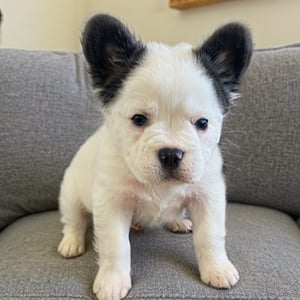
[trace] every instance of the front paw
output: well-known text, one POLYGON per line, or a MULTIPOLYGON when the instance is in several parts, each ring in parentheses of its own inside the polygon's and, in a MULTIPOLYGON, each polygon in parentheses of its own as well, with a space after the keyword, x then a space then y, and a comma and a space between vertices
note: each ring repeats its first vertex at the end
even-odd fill
POLYGON ((165 226, 168 230, 174 233, 187 233, 192 231, 192 224, 191 220, 184 218, 182 219, 176 219, 172 221, 167 223, 165 226))
POLYGON ((226 262, 219 263, 215 263, 213 262, 204 264, 201 268, 200 272, 201 274, 201 279, 205 284, 210 285, 217 288, 230 288, 236 284, 238 282, 239 278, 239 274, 237 270, 232 263, 228 260, 224 261, 226 262))
POLYGON ((63 237, 63 238, 58 247, 58 251, 62 256, 66 258, 70 258, 75 257, 81 255, 85 252, 84 238, 79 235, 74 235, 68 234, 63 237))
POLYGON ((115 270, 106 268, 100 268, 96 277, 93 287, 93 291, 96 295, 99 300, 119 300, 124 298, 128 293, 131 288, 131 283, 130 272, 125 272, 119 269, 115 270))

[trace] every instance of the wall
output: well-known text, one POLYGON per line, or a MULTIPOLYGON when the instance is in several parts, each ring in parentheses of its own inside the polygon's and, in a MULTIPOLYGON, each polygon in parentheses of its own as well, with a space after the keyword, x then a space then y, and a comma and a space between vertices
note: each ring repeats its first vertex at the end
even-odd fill
POLYGON ((89 16, 97 12, 106 12, 116 15, 126 22, 144 41, 157 40, 172 44, 182 41, 186 41, 195 45, 219 25, 229 21, 242 21, 249 25, 253 33, 255 44, 257 48, 274 46, 300 42, 300 0, 228 0, 224 2, 183 11, 179 11, 168 8, 168 0, 0 0, 0 6, 4 15, 4 21, 2 31, 2 47, 9 47, 29 49, 41 49, 75 51, 80 51, 79 39, 82 26, 89 16))
POLYGON ((300 42, 300 0, 232 0, 182 11, 168 9, 168 0, 131 0, 127 1, 109 0, 91 0, 89 9, 92 11, 103 10, 114 14, 127 21, 144 40, 158 40, 173 44, 185 40, 195 45, 211 31, 217 26, 226 22, 235 20, 242 21, 249 25, 253 31, 255 43, 257 47, 265 47, 300 42))
POLYGON ((75 51, 79 50, 79 38, 83 17, 87 10, 87 0, 0 0, 0 5, 3 15, 3 22, 1 30, 2 34, 2 47, 30 49, 75 51))

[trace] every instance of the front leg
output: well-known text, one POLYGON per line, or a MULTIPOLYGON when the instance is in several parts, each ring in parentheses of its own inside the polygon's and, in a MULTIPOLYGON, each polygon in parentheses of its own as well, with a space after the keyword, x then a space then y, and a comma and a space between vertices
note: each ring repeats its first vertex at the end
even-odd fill
POLYGON ((93 291, 96 295, 98 299, 105 300, 116 300, 123 299, 131 288, 130 266, 131 264, 129 234, 132 217, 132 212, 122 204, 122 200, 118 199, 117 195, 110 197, 102 192, 103 193, 96 193, 98 198, 94 200, 93 210, 95 237, 95 245, 100 257, 99 262, 99 270, 93 285, 93 291))
POLYGON ((201 276, 201 280, 205 283, 218 288, 229 288, 237 283, 239 276, 238 272, 227 256, 225 246, 225 214, 226 212, 225 185, 222 178, 217 184, 210 184, 204 188, 204 193, 202 188, 198 199, 193 199, 189 205, 189 211, 193 225, 193 235, 194 245, 198 262, 199 269, 201 276))

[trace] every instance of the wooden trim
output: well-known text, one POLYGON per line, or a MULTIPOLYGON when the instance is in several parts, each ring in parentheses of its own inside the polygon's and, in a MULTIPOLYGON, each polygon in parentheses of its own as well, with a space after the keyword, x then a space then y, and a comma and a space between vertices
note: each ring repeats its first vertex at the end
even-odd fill
POLYGON ((205 5, 213 3, 221 2, 227 0, 169 0, 169 6, 170 8, 181 9, 185 9, 194 7, 199 6, 205 5))

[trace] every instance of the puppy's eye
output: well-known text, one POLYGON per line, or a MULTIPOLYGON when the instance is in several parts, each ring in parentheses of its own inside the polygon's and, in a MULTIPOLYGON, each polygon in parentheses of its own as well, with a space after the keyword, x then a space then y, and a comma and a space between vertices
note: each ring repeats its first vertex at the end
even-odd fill
POLYGON ((208 125, 208 120, 205 118, 200 118, 200 119, 196 121, 195 125, 197 129, 202 131, 206 130, 206 129, 208 125))
POLYGON ((138 127, 143 127, 146 123, 148 119, 144 115, 138 114, 135 115, 131 118, 133 122, 134 125, 138 127))

